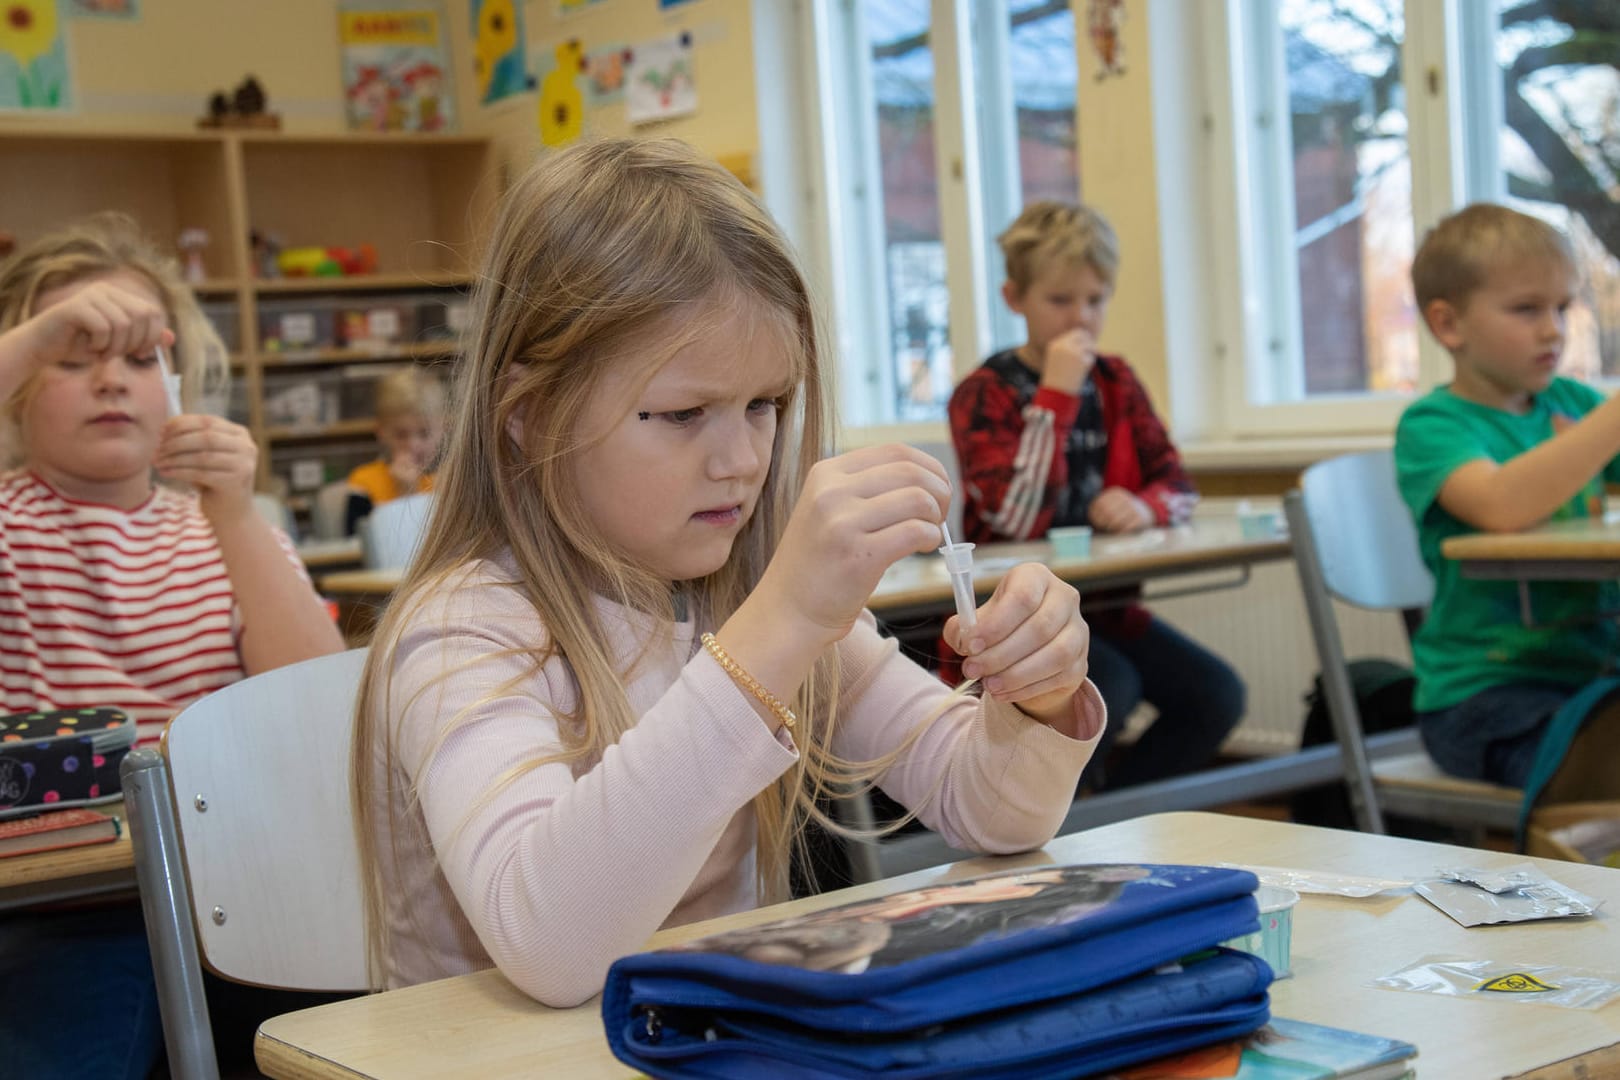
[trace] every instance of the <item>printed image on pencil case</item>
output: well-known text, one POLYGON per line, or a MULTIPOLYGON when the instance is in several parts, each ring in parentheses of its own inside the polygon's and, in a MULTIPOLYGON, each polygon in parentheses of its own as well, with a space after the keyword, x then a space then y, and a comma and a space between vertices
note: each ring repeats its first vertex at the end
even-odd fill
POLYGON ((1086 865, 1013 871, 903 892, 623 958, 610 969, 602 1003, 608 1043, 621 1060, 658 1076, 1066 1076, 1119 1065, 1254 1030, 1266 1021, 1270 969, 1255 956, 1215 949, 1218 942, 1257 929, 1256 877, 1247 871, 1205 867, 1145 865, 1086 865))
POLYGON ((0 819, 27 813, 93 804, 120 798, 119 766, 136 740, 136 722, 124 712, 114 708, 101 707, 59 710, 42 710, 0 716, 0 819))

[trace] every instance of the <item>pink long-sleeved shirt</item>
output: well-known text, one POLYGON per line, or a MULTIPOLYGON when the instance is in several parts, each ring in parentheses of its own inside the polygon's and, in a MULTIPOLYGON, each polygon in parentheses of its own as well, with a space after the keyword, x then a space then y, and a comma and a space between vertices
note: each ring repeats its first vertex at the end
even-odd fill
MULTIPOLYGON (((389 932, 386 983, 402 986, 497 965, 520 989, 550 1006, 574 1006, 600 991, 612 961, 640 949, 657 929, 757 907, 753 798, 792 764, 797 753, 787 735, 773 735, 742 690, 698 644, 691 622, 676 623, 669 646, 652 650, 625 686, 638 724, 595 760, 533 768, 496 790, 514 768, 559 750, 559 720, 576 702, 567 664, 554 658, 534 674, 529 659, 545 631, 500 562, 484 562, 427 600, 399 637, 382 718, 397 734, 394 795, 377 795, 393 834, 381 837, 389 932), (413 776, 419 800, 408 799, 413 776)), ((1106 721, 1102 701, 1089 682, 1075 695, 1073 715, 1061 730, 1031 720, 1012 706, 965 697, 951 704, 884 777, 880 786, 954 846, 994 854, 1039 847, 1054 835, 1106 721)), ((939 708, 949 691, 880 636, 867 613, 840 646, 842 689, 834 751, 847 759, 871 761, 898 745, 911 725, 939 708)), ((627 662, 656 631, 652 619, 602 600, 600 609, 617 655, 627 662)))

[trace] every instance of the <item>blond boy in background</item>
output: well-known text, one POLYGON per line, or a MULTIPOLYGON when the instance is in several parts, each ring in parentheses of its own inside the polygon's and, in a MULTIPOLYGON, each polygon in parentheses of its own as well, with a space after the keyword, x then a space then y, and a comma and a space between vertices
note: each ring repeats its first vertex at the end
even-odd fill
MULTIPOLYGON (((1445 218, 1425 237, 1411 268, 1417 303, 1428 328, 1454 360, 1455 378, 1408 407, 1397 428, 1395 454, 1401 496, 1417 522, 1422 556, 1436 583, 1433 603, 1413 645, 1417 687, 1414 705, 1426 747, 1441 769, 1458 776, 1524 786, 1553 716, 1612 663, 1620 637, 1614 621, 1601 615, 1620 607, 1620 589, 1612 582, 1537 582, 1529 585, 1536 626, 1521 620, 1517 582, 1464 579, 1457 563, 1441 555, 1444 540, 1467 531, 1519 531, 1553 520, 1603 515, 1604 482, 1620 481, 1620 401, 1555 373, 1565 342, 1565 323, 1577 276, 1569 241, 1548 223, 1501 206, 1479 203, 1445 218)), ((1609 774, 1620 772, 1612 760, 1603 764, 1609 774)))
MULTIPOLYGON (((958 386, 948 406, 952 440, 963 474, 963 539, 978 543, 1039 539, 1052 527, 1085 525, 1103 533, 1129 533, 1185 521, 1197 499, 1179 456, 1146 391, 1124 358, 1098 350, 1121 259, 1116 234, 1105 218, 1091 207, 1041 200, 1029 205, 999 238, 1008 274, 1002 298, 1028 325, 1025 344, 993 354, 958 386)), ((1224 660, 1133 601, 1136 590, 1089 595, 1082 609, 1092 629, 1089 674, 1115 719, 1082 779, 1087 788, 1116 788, 1178 776, 1209 764, 1244 713, 1246 692, 1241 678, 1224 660), (1126 719, 1142 700, 1154 705, 1158 718, 1104 776, 1106 754, 1126 719)), ((942 641, 941 670, 947 681, 979 675, 971 662, 964 666, 942 641)))

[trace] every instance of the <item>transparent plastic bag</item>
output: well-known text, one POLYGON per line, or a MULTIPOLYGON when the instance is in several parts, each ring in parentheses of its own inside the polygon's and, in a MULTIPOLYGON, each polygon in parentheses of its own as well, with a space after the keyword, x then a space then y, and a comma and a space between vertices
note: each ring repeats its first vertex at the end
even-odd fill
POLYGON ((1620 975, 1557 965, 1527 964, 1436 955, 1423 957, 1415 963, 1373 981, 1371 985, 1381 988, 1461 997, 1504 1000, 1517 1003, 1549 1005, 1586 1010, 1599 1008, 1620 997, 1620 975))
POLYGON ((1321 871, 1230 863, 1217 863, 1221 867, 1243 869, 1255 873, 1263 884, 1279 886, 1303 894, 1335 895, 1352 898, 1366 898, 1386 891, 1411 887, 1413 883, 1411 879, 1390 879, 1337 874, 1321 871))

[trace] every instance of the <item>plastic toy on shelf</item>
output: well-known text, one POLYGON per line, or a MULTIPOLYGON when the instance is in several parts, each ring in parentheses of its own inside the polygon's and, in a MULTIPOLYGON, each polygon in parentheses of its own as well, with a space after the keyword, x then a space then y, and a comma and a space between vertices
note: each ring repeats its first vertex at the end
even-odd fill
POLYGON ((351 276, 375 273, 377 265, 377 253, 371 244, 363 244, 356 248, 334 247, 298 247, 282 249, 276 256, 276 266, 281 275, 289 277, 320 276, 351 276))

